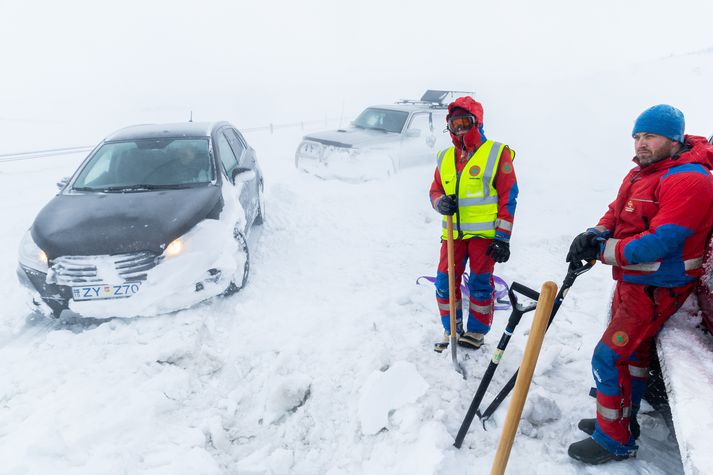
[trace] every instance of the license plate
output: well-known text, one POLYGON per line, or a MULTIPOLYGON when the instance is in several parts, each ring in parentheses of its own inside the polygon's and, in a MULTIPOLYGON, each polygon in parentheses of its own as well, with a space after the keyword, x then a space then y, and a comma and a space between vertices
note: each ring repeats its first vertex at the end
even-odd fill
POLYGON ((88 286, 72 287, 73 297, 75 301, 108 299, 125 298, 131 297, 139 291, 141 282, 131 282, 122 284, 100 284, 88 286))

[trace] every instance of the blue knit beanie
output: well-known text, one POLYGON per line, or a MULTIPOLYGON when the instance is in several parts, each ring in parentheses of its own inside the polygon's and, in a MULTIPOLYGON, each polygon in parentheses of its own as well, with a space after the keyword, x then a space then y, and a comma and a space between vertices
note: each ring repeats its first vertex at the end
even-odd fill
POLYGON ((663 136, 678 142, 683 142, 683 138, 685 126, 685 122, 683 113, 675 107, 669 105, 662 104, 651 107, 640 114, 636 121, 632 132, 632 136, 638 133, 651 133, 663 136))

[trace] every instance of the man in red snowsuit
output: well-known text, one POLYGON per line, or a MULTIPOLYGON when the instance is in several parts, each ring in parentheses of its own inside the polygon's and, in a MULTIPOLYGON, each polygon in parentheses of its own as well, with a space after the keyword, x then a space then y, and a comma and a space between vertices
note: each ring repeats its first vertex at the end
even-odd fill
POLYGON ((668 105, 657 105, 646 110, 637 119, 632 133, 635 146, 635 166, 624 179, 617 196, 597 225, 576 237, 571 246, 567 261, 576 261, 597 259, 612 266, 613 276, 617 282, 611 309, 612 318, 594 351, 592 369, 597 388, 597 404, 596 419, 582 419, 578 427, 592 436, 569 446, 569 456, 586 463, 597 464, 635 456, 639 428, 636 417, 646 385, 650 358, 655 336, 669 317, 676 312, 690 294, 703 271, 703 257, 713 224, 713 148, 704 137, 684 135, 684 118, 680 110, 668 105))
POLYGON ((430 200, 435 210, 444 215, 442 240, 436 282, 436 299, 445 332, 442 340, 435 343, 434 350, 441 353, 448 346, 450 327, 447 245, 445 238, 445 215, 454 215, 454 238, 457 336, 459 345, 471 348, 479 348, 491 325, 493 314, 493 270, 495 262, 506 262, 510 256, 509 241, 513 224, 518 188, 512 161, 514 153, 505 145, 486 139, 483 130, 483 106, 467 95, 457 99, 448 106, 448 127, 454 147, 441 151, 438 156, 438 163, 430 190, 430 200), (463 331, 460 281, 468 260, 470 264, 468 321, 463 331))

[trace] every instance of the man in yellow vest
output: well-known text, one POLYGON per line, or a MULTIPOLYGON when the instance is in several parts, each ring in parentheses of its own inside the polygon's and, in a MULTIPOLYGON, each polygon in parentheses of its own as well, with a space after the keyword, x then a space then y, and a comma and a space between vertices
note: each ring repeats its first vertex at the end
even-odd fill
POLYGON ((493 316, 493 269, 495 263, 506 262, 510 257, 509 241, 512 230, 518 192, 517 180, 513 166, 514 152, 506 145, 486 139, 483 130, 483 106, 468 95, 457 99, 448 106, 447 126, 454 146, 438 153, 438 162, 430 192, 430 197, 433 208, 443 215, 441 247, 436 283, 436 298, 443 326, 445 330, 443 338, 435 343, 434 350, 440 353, 448 347, 450 332, 446 215, 453 215, 455 263, 457 337, 460 346, 476 349, 482 345, 485 335, 490 329, 493 316), (467 262, 471 263, 468 281, 469 297, 467 326, 463 328, 460 282, 467 262))

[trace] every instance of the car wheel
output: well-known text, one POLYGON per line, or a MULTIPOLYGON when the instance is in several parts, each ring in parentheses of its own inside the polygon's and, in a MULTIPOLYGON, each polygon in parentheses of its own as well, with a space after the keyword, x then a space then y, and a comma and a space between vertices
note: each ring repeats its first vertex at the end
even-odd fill
POLYGON ((238 244, 238 249, 240 253, 244 253, 245 257, 244 265, 241 261, 243 266, 242 273, 237 269, 233 279, 223 293, 224 296, 228 296, 236 293, 242 289, 246 284, 248 279, 250 267, 250 257, 246 237, 237 227, 234 232, 234 236, 238 244))
POLYGON ((254 223, 260 225, 264 223, 265 215, 264 187, 263 183, 260 183, 258 194, 258 208, 254 223))
POLYGON ((394 157, 390 155, 388 155, 385 160, 384 165, 384 169, 383 174, 385 178, 388 178, 396 174, 396 169, 394 157))
POLYGON ((68 308, 66 301, 44 300, 39 301, 33 297, 31 301, 31 312, 53 319, 57 319, 61 317, 62 312, 68 308))

